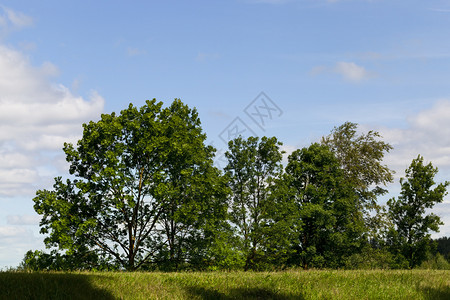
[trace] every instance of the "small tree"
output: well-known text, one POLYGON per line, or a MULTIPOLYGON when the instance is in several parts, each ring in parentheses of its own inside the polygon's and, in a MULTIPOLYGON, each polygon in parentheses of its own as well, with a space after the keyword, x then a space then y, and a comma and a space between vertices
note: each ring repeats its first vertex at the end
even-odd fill
POLYGON ((441 203, 444 197, 447 193, 446 189, 450 182, 446 182, 436 185, 434 178, 438 171, 431 163, 425 165, 423 157, 419 155, 406 170, 406 178, 400 178, 401 190, 400 196, 397 199, 393 198, 388 201, 389 213, 395 227, 391 229, 388 238, 391 250, 396 254, 402 256, 408 261, 411 268, 420 265, 425 260, 431 244, 430 231, 439 232, 439 225, 443 224, 439 216, 432 213, 426 215, 426 209, 430 209, 437 203, 441 203))

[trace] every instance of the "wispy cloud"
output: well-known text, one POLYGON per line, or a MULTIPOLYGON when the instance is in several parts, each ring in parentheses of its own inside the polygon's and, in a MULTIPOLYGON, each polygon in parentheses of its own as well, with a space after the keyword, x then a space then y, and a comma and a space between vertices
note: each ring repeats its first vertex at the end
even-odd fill
POLYGON ((31 26, 33 23, 33 19, 29 16, 28 16, 23 13, 14 11, 14 10, 8 8, 2 7, 5 12, 8 20, 14 27, 21 28, 31 26))
POLYGON ((315 76, 324 73, 333 73, 341 75, 344 80, 355 83, 374 77, 376 74, 367 70, 362 66, 358 65, 353 62, 337 62, 333 67, 325 66, 317 66, 313 68, 310 72, 310 74, 315 76))
POLYGON ((15 11, 9 8, 0 5, 0 31, 3 35, 7 34, 12 31, 24 28, 33 25, 33 19, 29 16, 28 16, 21 12, 15 11))
POLYGON ((334 68, 334 71, 339 74, 343 76, 346 80, 354 82, 358 82, 368 78, 372 77, 372 74, 369 72, 363 67, 356 64, 352 62, 338 62, 334 68))

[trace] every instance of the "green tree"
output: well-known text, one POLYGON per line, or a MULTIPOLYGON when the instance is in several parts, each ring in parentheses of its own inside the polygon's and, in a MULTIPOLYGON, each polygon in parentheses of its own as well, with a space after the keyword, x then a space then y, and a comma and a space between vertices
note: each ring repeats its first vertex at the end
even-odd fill
POLYGON ((381 135, 375 131, 370 131, 358 134, 357 130, 358 126, 356 123, 346 122, 340 126, 333 129, 330 135, 323 137, 321 143, 329 147, 338 159, 341 168, 344 172, 345 178, 351 183, 358 195, 359 199, 358 205, 361 212, 363 213, 370 240, 376 243, 383 239, 384 229, 384 215, 383 208, 377 202, 378 197, 388 192, 385 188, 386 184, 393 181, 393 171, 382 163, 385 154, 394 148, 389 144, 381 140, 381 135))
POLYGON ((437 203, 441 203, 444 197, 447 193, 447 189, 449 182, 440 183, 436 185, 434 178, 438 171, 431 163, 424 164, 424 159, 420 154, 406 170, 406 177, 400 179, 401 189, 400 195, 397 199, 393 198, 388 201, 389 212, 395 227, 391 229, 388 237, 391 249, 395 254, 403 256, 408 261, 411 268, 418 266, 426 259, 427 253, 430 249, 431 243, 430 231, 439 232, 439 225, 443 224, 439 217, 432 213, 426 214, 426 209, 430 209, 437 203))
POLYGON ((75 179, 64 182, 57 177, 53 190, 39 190, 34 199, 36 211, 43 216, 41 222, 41 232, 49 235, 44 239, 47 246, 67 250, 68 256, 87 249, 130 270, 134 270, 154 262, 156 258, 178 262, 186 258, 181 256, 188 240, 192 242, 207 225, 205 219, 223 216, 226 211, 225 201, 221 198, 225 190, 224 183, 218 170, 212 167, 213 147, 205 146, 206 135, 202 131, 196 109, 190 109, 179 100, 175 100, 168 108, 162 108, 162 103, 152 99, 139 109, 131 105, 119 114, 103 114, 100 121, 84 124, 83 136, 77 145, 65 144, 66 159, 70 164, 69 170, 75 179), (162 255, 166 248, 168 255, 162 255))
POLYGON ((352 254, 359 249, 364 226, 361 213, 357 207, 358 198, 352 186, 345 177, 338 160, 327 146, 315 143, 308 147, 294 151, 288 158, 288 163, 286 167, 287 181, 291 189, 290 193, 296 208, 292 215, 297 221, 295 228, 297 235, 297 240, 295 246, 297 253, 293 258, 304 268, 313 267, 337 267, 343 264, 343 258, 352 254))
POLYGON ((383 156, 393 148, 390 144, 380 140, 381 136, 377 131, 371 131, 358 135, 357 130, 358 124, 347 122, 342 125, 334 128, 330 135, 323 137, 321 143, 329 147, 338 160, 346 178, 354 186, 360 197, 361 203, 365 208, 373 208, 376 204, 377 196, 384 194, 388 191, 381 187, 393 181, 393 172, 387 166, 382 164, 383 156))
POLYGON ((217 230, 226 227, 225 223, 227 208, 227 196, 226 181, 217 168, 213 167, 213 158, 215 150, 212 146, 204 146, 206 135, 202 133, 197 112, 191 110, 179 101, 175 101, 171 107, 162 111, 160 118, 163 130, 162 154, 164 158, 160 170, 164 176, 163 180, 159 182, 158 191, 159 198, 164 199, 162 212, 157 223, 159 227, 157 240, 159 244, 158 260, 169 269, 178 269, 183 263, 188 262, 201 268, 208 255, 208 251, 214 246, 217 230))
POLYGON ((226 153, 228 163, 225 169, 229 179, 229 183, 232 193, 230 201, 230 220, 233 224, 241 241, 241 247, 237 250, 242 252, 245 259, 244 269, 258 269, 265 254, 267 238, 267 226, 271 223, 271 218, 268 212, 272 209, 274 204, 273 199, 270 195, 274 183, 274 179, 279 177, 282 171, 282 151, 280 151, 281 142, 278 142, 275 137, 269 138, 263 137, 260 142, 258 137, 250 137, 246 140, 240 137, 229 142, 229 149, 226 153))

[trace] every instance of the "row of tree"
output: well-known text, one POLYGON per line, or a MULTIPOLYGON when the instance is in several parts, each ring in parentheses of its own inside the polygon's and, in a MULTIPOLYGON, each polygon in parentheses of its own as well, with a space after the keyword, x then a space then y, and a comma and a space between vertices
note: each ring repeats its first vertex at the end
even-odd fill
POLYGON ((33 269, 124 269, 128 270, 233 269, 256 270, 299 266, 303 268, 332 268, 369 266, 384 267, 415 267, 423 261, 432 247, 429 230, 437 231, 441 222, 438 216, 426 213, 426 209, 442 201, 449 182, 435 184, 436 168, 419 156, 413 160, 401 182, 401 195, 387 202, 387 207, 379 206, 377 199, 388 192, 384 186, 393 180, 392 171, 382 163, 383 156, 393 148, 381 140, 377 132, 358 134, 356 123, 346 123, 336 128, 319 142, 293 152, 284 165, 282 145, 276 138, 240 137, 230 141, 226 156, 228 163, 223 171, 214 167, 215 148, 206 144, 206 136, 202 131, 197 111, 176 100, 168 107, 153 99, 140 108, 131 105, 119 114, 103 114, 100 121, 84 124, 83 136, 76 145, 64 144, 64 150, 69 165, 70 179, 56 178, 53 190, 37 190, 33 208, 43 217, 39 225, 51 252, 29 251, 24 258, 23 266, 33 269))

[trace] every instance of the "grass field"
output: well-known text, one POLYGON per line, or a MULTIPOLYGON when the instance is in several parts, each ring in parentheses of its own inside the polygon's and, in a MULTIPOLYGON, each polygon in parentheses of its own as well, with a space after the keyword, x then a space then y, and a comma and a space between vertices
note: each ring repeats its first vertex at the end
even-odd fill
POLYGON ((255 272, 229 272, 151 273, 65 272, 44 272, 40 273, 10 272, 0 272, 0 299, 166 299, 446 299, 450 299, 450 271, 429 270, 395 271, 376 270, 372 271, 317 271, 255 272))

